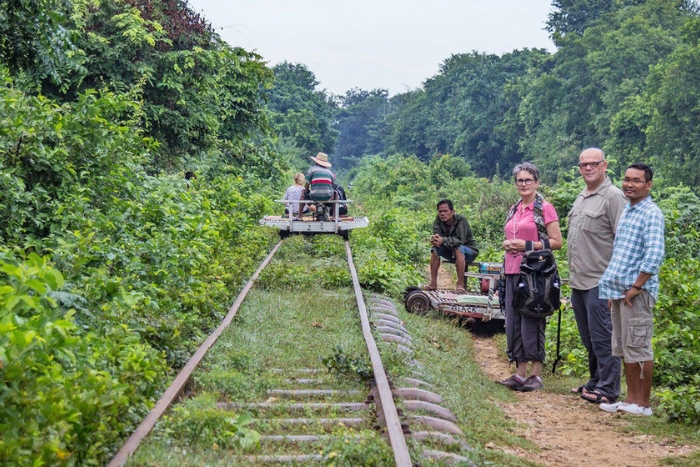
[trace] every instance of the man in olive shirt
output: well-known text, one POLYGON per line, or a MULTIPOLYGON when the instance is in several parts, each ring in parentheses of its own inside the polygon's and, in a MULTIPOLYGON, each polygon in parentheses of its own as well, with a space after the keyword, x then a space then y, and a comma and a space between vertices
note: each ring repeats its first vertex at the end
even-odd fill
POLYGON ((454 261, 457 272, 457 280, 456 293, 465 293, 465 280, 464 275, 467 264, 473 262, 478 253, 471 229, 466 217, 455 213, 452 200, 444 199, 437 203, 438 214, 433 224, 433 235, 430 241, 432 246, 430 266, 431 272, 430 284, 426 287, 430 290, 437 290, 437 275, 441 261, 441 257, 449 261, 454 261))
POLYGON ((581 339, 588 353, 589 371, 590 377, 587 383, 574 390, 581 393, 582 398, 595 403, 612 403, 619 397, 621 359, 613 356, 611 347, 612 325, 607 300, 598 299, 598 281, 605 271, 612 255, 614 239, 618 221, 628 201, 621 190, 614 186, 606 175, 607 163, 604 152, 597 148, 588 148, 581 153, 578 166, 586 186, 578 196, 569 214, 568 249, 568 258, 570 270, 569 285, 572 291, 571 300, 581 339))

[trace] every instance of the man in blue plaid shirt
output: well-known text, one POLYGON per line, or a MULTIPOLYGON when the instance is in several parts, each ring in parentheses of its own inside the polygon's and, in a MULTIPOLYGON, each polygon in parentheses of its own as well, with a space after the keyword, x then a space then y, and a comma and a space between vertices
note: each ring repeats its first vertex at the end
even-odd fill
POLYGON ((649 196, 652 186, 653 171, 646 164, 632 164, 626 170, 622 185, 623 192, 629 201, 620 218, 614 242, 612 258, 599 283, 599 298, 609 300, 613 327, 612 340, 612 354, 623 358, 628 392, 625 401, 600 405, 601 409, 610 412, 619 412, 651 416, 650 398, 653 369, 653 353, 651 345, 653 330, 652 310, 658 295, 659 284, 658 271, 664 256, 664 219, 662 213, 649 196))

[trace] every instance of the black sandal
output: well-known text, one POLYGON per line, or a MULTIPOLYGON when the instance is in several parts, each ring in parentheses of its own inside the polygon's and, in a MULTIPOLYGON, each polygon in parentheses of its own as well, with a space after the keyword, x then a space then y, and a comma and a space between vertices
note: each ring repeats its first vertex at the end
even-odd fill
POLYGON ((588 402, 598 404, 603 403, 610 404, 615 402, 614 400, 594 389, 593 391, 582 393, 580 397, 588 402))

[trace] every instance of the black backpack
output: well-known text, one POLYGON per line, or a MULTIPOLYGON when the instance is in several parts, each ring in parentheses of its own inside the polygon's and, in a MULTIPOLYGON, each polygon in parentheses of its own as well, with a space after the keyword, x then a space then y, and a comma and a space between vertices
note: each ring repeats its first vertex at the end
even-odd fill
MULTIPOLYGON (((516 311, 528 316, 539 318, 550 316, 561 306, 560 295, 561 284, 555 259, 551 250, 546 248, 538 251, 531 250, 524 253, 520 268, 520 277, 515 297, 514 307, 516 311)), ((550 242, 546 241, 544 246, 548 247, 550 242)))

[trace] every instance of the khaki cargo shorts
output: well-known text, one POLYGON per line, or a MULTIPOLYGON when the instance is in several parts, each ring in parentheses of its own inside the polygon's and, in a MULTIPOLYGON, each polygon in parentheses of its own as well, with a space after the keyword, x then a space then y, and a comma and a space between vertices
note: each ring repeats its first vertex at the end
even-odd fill
POLYGON ((633 298, 631 306, 625 304, 624 299, 612 300, 611 314, 612 324, 612 356, 623 357, 626 363, 635 363, 653 360, 653 352, 651 344, 653 333, 653 320, 652 311, 655 301, 649 292, 643 290, 633 298))

